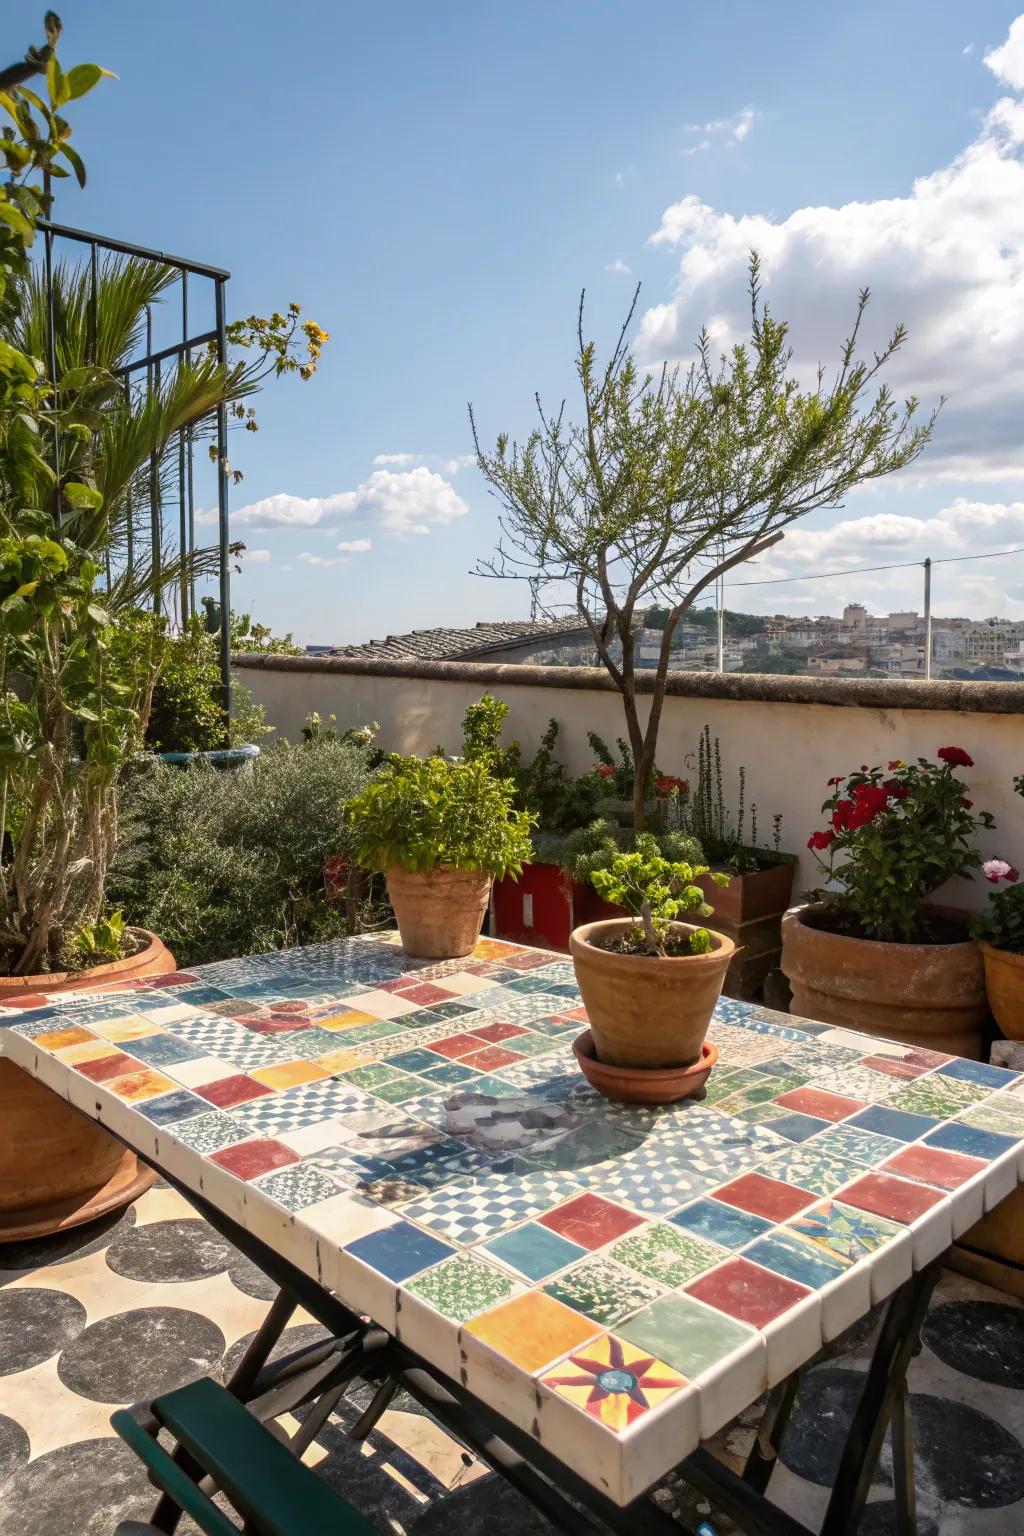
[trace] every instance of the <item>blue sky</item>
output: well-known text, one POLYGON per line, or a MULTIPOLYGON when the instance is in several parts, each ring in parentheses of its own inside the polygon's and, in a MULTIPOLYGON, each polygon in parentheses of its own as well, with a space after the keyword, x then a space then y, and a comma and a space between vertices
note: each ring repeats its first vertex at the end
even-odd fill
MULTIPOLYGON (((749 575, 786 575, 1024 545, 1024 106, 1024 24, 1010 32, 1021 5, 990 1, 823 6, 810 0, 704 5, 666 0, 413 0, 199 3, 141 7, 126 0, 65 0, 64 65, 93 58, 119 75, 75 109, 75 140, 89 167, 89 188, 61 195, 58 219, 230 267, 230 313, 266 312, 294 298, 332 334, 316 379, 272 384, 258 402, 261 431, 233 444, 245 481, 233 490, 234 530, 254 552, 235 581, 235 604, 309 642, 360 640, 407 628, 526 613, 524 593, 467 574, 495 544, 495 507, 474 469, 458 462, 471 451, 465 403, 473 399, 485 434, 528 428, 534 389, 553 399, 570 389, 575 303, 585 285, 593 334, 611 338, 637 279, 643 283, 637 346, 644 361, 686 356, 696 328, 709 318, 725 340, 742 314, 742 255, 752 242, 765 249, 769 299, 791 324, 799 365, 834 356, 862 282, 874 288, 872 343, 903 316, 912 335, 894 382, 952 396, 935 443, 916 469, 808 522, 749 575)), ((815 613, 859 597, 879 611, 918 601, 916 572, 732 592, 736 606, 815 613)), ((935 580, 938 611, 1024 615, 1024 558, 945 567, 935 580)), ((20 0, 7 8, 12 55, 37 35, 40 7, 20 0)))

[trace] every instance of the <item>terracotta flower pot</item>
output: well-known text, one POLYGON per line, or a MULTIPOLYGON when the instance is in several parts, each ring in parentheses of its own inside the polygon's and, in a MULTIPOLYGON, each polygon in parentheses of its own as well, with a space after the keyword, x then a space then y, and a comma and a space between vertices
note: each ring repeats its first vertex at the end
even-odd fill
POLYGON ((829 931, 805 920, 816 913, 814 907, 792 907, 782 920, 783 946, 781 966, 793 989, 791 1012, 818 1021, 847 1026, 886 1039, 974 1058, 979 1056, 982 1026, 988 1014, 981 952, 974 941, 933 944, 903 944, 860 939, 829 931))
POLYGON ((987 996, 993 1014, 1003 1034, 1009 1039, 1024 1040, 1024 955, 991 945, 983 940, 979 945, 983 958, 987 996))
MULTIPOLYGON (((87 1222, 138 1198, 154 1182, 155 1171, 138 1162, 133 1152, 10 1061, 0 1058, 0 1243, 40 1236, 87 1222)), ((29 1003, 34 994, 97 990, 125 981, 174 972, 175 959, 158 938, 144 930, 134 930, 148 941, 134 956, 82 972, 0 977, 0 1004, 29 1003)))
MULTIPOLYGON (((613 1065, 643 1067, 687 1066, 698 1060, 735 946, 726 936, 712 932, 713 950, 707 954, 664 958, 616 953, 600 947, 597 941, 618 937, 634 926, 631 918, 591 923, 575 929, 570 939, 570 949, 598 1060, 613 1065)), ((677 934, 693 933, 696 925, 676 923, 671 928, 677 934)))
POLYGON ((404 948, 409 955, 422 958, 441 959, 461 957, 471 953, 479 937, 490 896, 492 877, 484 873, 439 867, 425 872, 411 872, 394 863, 386 872, 389 899, 394 910, 404 948))

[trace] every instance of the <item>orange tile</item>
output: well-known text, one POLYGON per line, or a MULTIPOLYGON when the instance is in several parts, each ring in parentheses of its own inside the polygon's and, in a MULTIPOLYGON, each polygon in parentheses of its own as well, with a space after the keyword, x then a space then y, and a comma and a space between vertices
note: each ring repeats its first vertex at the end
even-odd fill
POLYGON ((267 1087, 277 1090, 283 1090, 300 1084, 322 1080, 329 1074, 309 1060, 294 1060, 276 1064, 251 1071, 248 1075, 267 1087))
POLYGON ((603 1331, 598 1325, 541 1292, 527 1292, 484 1313, 465 1325, 464 1333, 470 1334, 526 1371, 536 1372, 603 1331))
POLYGON ((95 1034, 81 1026, 70 1026, 62 1029, 35 1036, 34 1043, 50 1051, 57 1051, 68 1047, 93 1041, 97 1039, 95 1034))
POLYGON ((109 1041, 120 1042, 149 1037, 164 1032, 141 1016, 129 1016, 119 1018, 113 1018, 96 1026, 109 1041))
POLYGON ((480 939, 474 947, 473 956, 478 959, 499 959, 517 953, 517 946, 492 939, 480 939))
POLYGON ((179 1089, 179 1085, 153 1069, 146 1068, 138 1072, 128 1074, 111 1080, 106 1086, 113 1090, 119 1098, 132 1102, 143 1101, 159 1094, 179 1089))
POLYGON ((379 1022, 376 1016, 356 1010, 349 1010, 341 1013, 314 1021, 314 1026, 331 1031, 342 1031, 365 1024, 379 1022))
MULTIPOLYGON (((373 1058, 356 1050, 347 1050, 339 1049, 320 1056, 316 1059, 316 1063, 329 1075, 345 1071, 369 1063, 373 1058)), ((255 1077, 260 1073, 254 1073, 255 1077)))

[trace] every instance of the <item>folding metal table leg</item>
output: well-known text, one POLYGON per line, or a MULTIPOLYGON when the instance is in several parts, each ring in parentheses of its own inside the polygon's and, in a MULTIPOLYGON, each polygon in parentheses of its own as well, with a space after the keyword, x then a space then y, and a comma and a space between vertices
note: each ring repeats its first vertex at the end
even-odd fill
POLYGON ((909 1390, 905 1381, 893 1404, 891 1423, 894 1492, 896 1516, 896 1536, 917 1536, 916 1503, 916 1490, 914 1476, 913 1433, 909 1390))
POLYGON ((777 1464, 782 1437, 793 1412, 800 1385, 800 1372, 795 1372, 772 1390, 758 1426, 756 1437, 743 1470, 743 1480, 764 1494, 777 1464))

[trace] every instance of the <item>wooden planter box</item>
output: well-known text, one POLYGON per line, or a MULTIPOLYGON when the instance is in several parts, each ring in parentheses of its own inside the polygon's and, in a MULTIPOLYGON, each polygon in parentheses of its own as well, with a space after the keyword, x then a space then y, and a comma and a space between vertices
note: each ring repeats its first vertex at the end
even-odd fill
MULTIPOLYGON (((768 971, 777 965, 781 947, 781 919, 790 902, 795 864, 783 864, 736 877, 726 889, 716 886, 709 876, 699 882, 716 911, 710 925, 742 947, 728 969, 724 994, 744 1000, 757 999, 768 971)), ((603 901, 591 887, 576 884, 558 865, 539 863, 526 866, 519 880, 494 882, 491 928, 494 937, 567 952, 572 929, 583 924, 627 915, 624 910, 603 901)))

